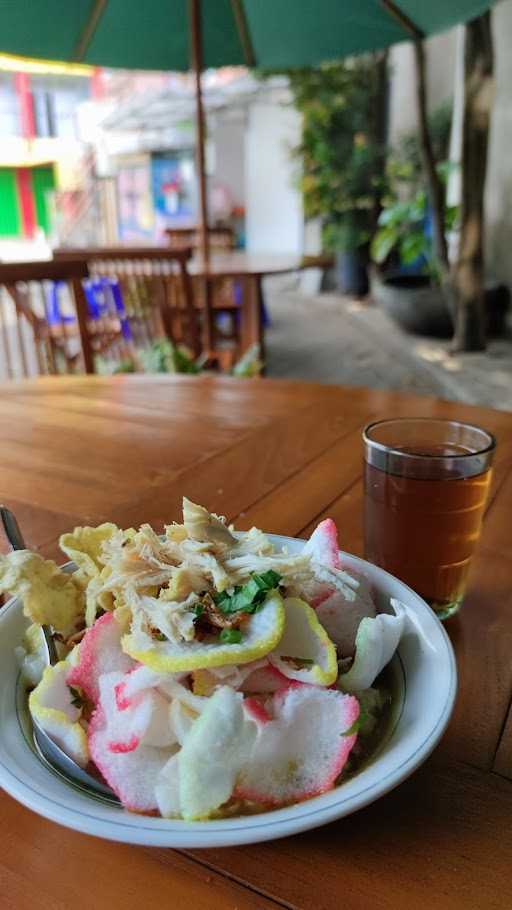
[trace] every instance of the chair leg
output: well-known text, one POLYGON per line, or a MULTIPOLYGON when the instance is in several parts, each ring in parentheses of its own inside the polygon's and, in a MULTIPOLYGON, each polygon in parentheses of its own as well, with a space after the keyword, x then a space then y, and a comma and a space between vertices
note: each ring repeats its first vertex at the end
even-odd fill
POLYGON ((80 279, 73 279, 72 284, 80 336, 85 370, 86 374, 94 374, 95 370, 94 357, 91 341, 87 327, 87 304, 83 287, 80 279))

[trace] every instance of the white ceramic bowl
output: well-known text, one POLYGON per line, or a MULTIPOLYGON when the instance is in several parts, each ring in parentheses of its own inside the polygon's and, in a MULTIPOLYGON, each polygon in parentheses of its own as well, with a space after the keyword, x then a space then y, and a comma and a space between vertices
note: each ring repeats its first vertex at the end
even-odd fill
MULTIPOLYGON (((123 842, 169 847, 205 848, 250 843, 286 836, 327 823, 364 807, 392 789, 406 778, 427 758, 438 742, 450 718, 456 694, 456 667, 452 647, 444 628, 424 601, 408 587, 386 572, 355 557, 342 553, 344 567, 366 574, 372 582, 380 611, 386 611, 391 597, 398 598, 410 607, 410 617, 395 660, 401 690, 392 732, 370 763, 351 779, 330 792, 293 806, 252 816, 194 823, 135 815, 103 801, 71 784, 43 764, 34 751, 20 721, 21 713, 16 703, 18 669, 13 649, 19 644, 27 624, 19 599, 13 598, 0 612, 0 785, 17 800, 48 819, 85 833, 123 842)), ((290 552, 300 552, 304 541, 269 535, 276 545, 286 545, 290 552)))

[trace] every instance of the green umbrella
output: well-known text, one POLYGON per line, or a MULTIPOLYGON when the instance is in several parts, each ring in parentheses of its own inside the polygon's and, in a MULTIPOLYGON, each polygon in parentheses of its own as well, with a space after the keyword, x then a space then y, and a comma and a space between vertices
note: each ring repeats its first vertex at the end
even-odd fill
POLYGON ((403 40, 431 35, 478 16, 492 5, 492 0, 370 0, 199 0, 36 0, 0 0, 0 51, 24 56, 89 63, 97 66, 168 70, 195 70, 197 95, 198 168, 200 184, 200 222, 203 253, 207 255, 207 213, 204 168, 204 132, 200 75, 203 68, 241 64, 271 69, 299 67, 386 47, 403 40))
MULTIPOLYGON (((0 4, 0 50, 21 55, 58 60, 78 60, 98 66, 170 70, 190 70, 188 1, 184 0, 66 0, 3 0, 0 4)), ((205 67, 250 63, 262 68, 283 68, 318 64, 323 61, 385 47, 411 36, 380 0, 217 0, 202 0, 203 62, 205 67)), ((401 0, 395 5, 427 36, 480 15, 492 4, 488 0, 401 0)))

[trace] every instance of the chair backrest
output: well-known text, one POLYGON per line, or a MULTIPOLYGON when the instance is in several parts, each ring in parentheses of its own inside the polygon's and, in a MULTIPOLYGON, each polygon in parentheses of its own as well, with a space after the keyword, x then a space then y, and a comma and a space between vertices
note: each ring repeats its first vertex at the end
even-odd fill
POLYGON ((55 374, 74 371, 79 367, 91 372, 92 366, 81 343, 83 327, 84 297, 82 281, 88 277, 87 262, 71 257, 66 262, 44 261, 32 261, 0 264, 0 379, 17 379, 39 374, 55 374))
MULTIPOLYGON (((165 234, 171 249, 180 249, 186 246, 190 246, 195 250, 199 250, 199 230, 197 226, 185 228, 169 228, 165 229, 165 234)), ((235 231, 230 227, 209 227, 208 231, 209 245, 214 252, 235 250, 235 231)))
POLYGON ((194 305, 193 292, 187 265, 193 251, 188 247, 175 251, 164 247, 115 247, 60 249, 54 251, 55 260, 60 262, 80 256, 87 262, 91 279, 90 287, 86 286, 86 292, 89 296, 88 324, 93 353, 103 353, 111 346, 112 336, 111 327, 100 308, 95 312, 94 294, 101 296, 103 283, 104 295, 110 295, 111 316, 118 318, 125 344, 131 345, 134 353, 165 336, 174 343, 185 345, 196 358, 201 352, 200 314, 194 305))

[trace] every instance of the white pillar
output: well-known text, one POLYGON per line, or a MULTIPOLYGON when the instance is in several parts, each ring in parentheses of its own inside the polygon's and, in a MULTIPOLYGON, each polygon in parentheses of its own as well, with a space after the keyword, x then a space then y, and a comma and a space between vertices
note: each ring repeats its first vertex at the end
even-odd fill
POLYGON ((249 109, 246 137, 246 226, 247 248, 250 253, 301 254, 303 247, 303 211, 301 194, 295 184, 294 178, 298 164, 291 160, 290 151, 300 141, 301 129, 301 117, 295 109, 278 101, 258 99, 249 109))

